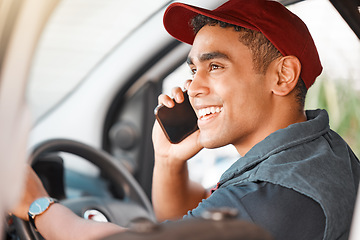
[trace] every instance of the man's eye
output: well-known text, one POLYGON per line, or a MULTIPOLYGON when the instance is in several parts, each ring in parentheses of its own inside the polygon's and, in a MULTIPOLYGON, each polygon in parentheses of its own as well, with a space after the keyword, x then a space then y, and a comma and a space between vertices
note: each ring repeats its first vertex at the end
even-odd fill
POLYGON ((193 68, 190 70, 192 75, 195 75, 197 71, 197 69, 193 68))
POLYGON ((221 67, 220 66, 215 64, 211 64, 210 67, 210 71, 220 69, 221 67))

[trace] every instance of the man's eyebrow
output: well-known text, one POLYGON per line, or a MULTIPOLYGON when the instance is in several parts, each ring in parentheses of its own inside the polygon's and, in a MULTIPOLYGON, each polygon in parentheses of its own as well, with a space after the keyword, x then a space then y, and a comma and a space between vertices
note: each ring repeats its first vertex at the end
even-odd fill
MULTIPOLYGON (((204 53, 200 55, 199 60, 201 62, 202 62, 214 59, 224 59, 229 60, 228 54, 227 56, 226 54, 219 52, 210 52, 208 53, 204 53)), ((192 58, 189 56, 187 59, 187 64, 191 65, 192 64, 193 64, 192 58)))

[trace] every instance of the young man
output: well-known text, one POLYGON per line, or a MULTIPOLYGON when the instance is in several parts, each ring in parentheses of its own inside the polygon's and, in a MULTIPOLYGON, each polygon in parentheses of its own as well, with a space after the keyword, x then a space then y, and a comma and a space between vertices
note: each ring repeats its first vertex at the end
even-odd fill
MULTIPOLYGON (((240 218, 254 222, 271 232, 276 239, 347 239, 359 180, 359 162, 349 147, 337 134, 330 130, 327 113, 323 110, 304 111, 304 101, 307 90, 321 72, 322 68, 315 45, 307 28, 301 20, 277 2, 260 0, 231 0, 212 11, 183 4, 173 4, 167 10, 164 17, 165 28, 176 39, 193 45, 188 58, 188 63, 194 78, 188 81, 185 87, 198 117, 199 130, 179 144, 171 145, 162 134, 158 124, 154 126, 153 137, 155 153, 155 163, 153 183, 153 205, 159 219, 177 218, 187 214, 184 218, 199 217, 206 209, 228 207, 237 209, 240 218), (215 148, 232 143, 242 157, 222 175, 215 191, 205 200, 208 195, 202 187, 189 182, 186 161, 203 148, 215 148)), ((158 103, 171 107, 175 104, 169 96, 161 95, 158 103)), ((176 102, 182 102, 183 98, 181 88, 173 89, 173 96, 176 102)))
MULTIPOLYGON (((189 95, 191 103, 197 114, 199 130, 177 144, 172 144, 167 140, 158 124, 154 124, 153 135, 155 162, 153 184, 153 205, 159 220, 179 218, 186 214, 185 218, 201 216, 205 210, 224 207, 236 208, 239 218, 254 222, 267 230, 277 239, 347 239, 358 186, 360 169, 358 160, 346 143, 329 128, 327 113, 323 110, 304 111, 304 100, 307 89, 311 86, 322 69, 315 45, 304 23, 279 3, 265 0, 231 0, 212 11, 178 3, 170 5, 164 16, 164 24, 169 33, 179 40, 193 45, 187 60, 194 76, 185 86, 189 95), (199 185, 189 182, 186 161, 203 148, 215 148, 233 143, 242 157, 222 175, 216 189, 211 195, 199 185)), ((48 239, 65 238, 86 239, 120 231, 120 227, 110 224, 90 223, 77 217, 60 204, 53 204, 43 214, 35 218, 36 227, 48 239), (66 226, 68 237, 63 234, 66 226)), ((28 191, 15 214, 24 218, 31 202, 38 197, 47 195, 31 171, 28 182, 28 191)), ((159 103, 172 108, 175 101, 181 103, 184 98, 181 88, 174 88, 173 93, 174 100, 164 94, 159 97, 159 103)))

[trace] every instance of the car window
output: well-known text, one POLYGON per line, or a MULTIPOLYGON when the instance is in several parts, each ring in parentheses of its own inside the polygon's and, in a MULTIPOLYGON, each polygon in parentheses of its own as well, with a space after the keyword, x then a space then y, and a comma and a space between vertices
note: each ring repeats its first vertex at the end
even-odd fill
POLYGON ((44 31, 37 49, 33 65, 31 70, 27 96, 33 116, 37 120, 47 112, 54 107, 80 84, 97 64, 118 44, 141 23, 145 21, 151 15, 163 6, 168 1, 160 0, 155 0, 149 1, 145 0, 129 1, 107 0, 62 0, 51 17, 44 31))
POLYGON ((309 90, 308 96, 306 102, 306 109, 324 108, 328 111, 330 118, 330 127, 342 136, 355 152, 358 157, 360 153, 360 113, 358 109, 360 102, 360 41, 329 1, 323 0, 311 0, 295 4, 289 8, 298 15, 307 25, 313 37, 317 47, 324 70, 315 83, 309 90))
MULTIPOLYGON (((308 0, 289 6, 289 9, 299 16, 307 25, 315 41, 324 69, 322 73, 318 78, 316 82, 309 90, 306 102, 306 109, 325 108, 329 112, 330 118, 330 125, 332 129, 338 132, 345 138, 357 155, 360 153, 360 114, 357 108, 360 104, 360 98, 358 93, 360 89, 360 41, 334 8, 328 0, 308 0)), ((240 157, 234 148, 230 146, 228 146, 214 150, 204 149, 189 162, 189 167, 190 177, 194 180, 198 181, 206 187, 210 187, 216 184, 221 174, 235 161, 240 157)), ((172 74, 166 78, 163 84, 163 91, 169 94, 172 86, 183 86, 184 80, 191 78, 190 70, 185 62, 172 74)))

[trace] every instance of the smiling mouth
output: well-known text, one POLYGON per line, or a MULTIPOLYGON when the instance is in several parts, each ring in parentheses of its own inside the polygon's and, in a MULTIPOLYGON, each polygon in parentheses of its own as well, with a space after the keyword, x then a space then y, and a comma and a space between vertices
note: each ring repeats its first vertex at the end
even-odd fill
POLYGON ((203 108, 198 111, 199 119, 203 118, 207 116, 209 116, 216 113, 220 113, 223 109, 223 107, 217 107, 211 106, 213 107, 209 107, 203 108))

